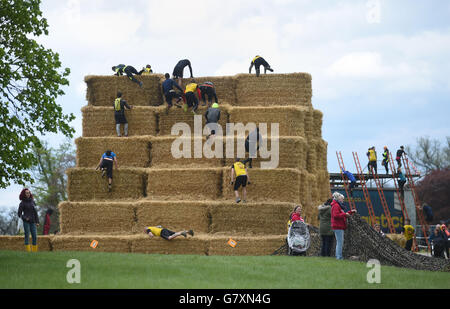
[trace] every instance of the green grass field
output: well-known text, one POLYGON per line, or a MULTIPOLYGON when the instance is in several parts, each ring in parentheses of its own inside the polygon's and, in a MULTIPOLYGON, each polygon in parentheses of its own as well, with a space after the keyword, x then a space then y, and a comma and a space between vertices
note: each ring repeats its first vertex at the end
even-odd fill
POLYGON ((12 251, 0 251, 0 288, 27 289, 69 289, 73 288, 80 289, 224 289, 299 289, 303 288, 338 289, 371 289, 375 288, 404 289, 417 289, 421 288, 434 289, 450 288, 450 273, 421 271, 385 266, 381 267, 381 283, 367 283, 367 273, 371 270, 365 263, 352 261, 337 261, 333 258, 278 256, 215 256, 130 254, 91 252, 44 252, 32 253, 12 251), (66 277, 71 268, 65 266, 70 259, 77 259, 80 263, 80 283, 68 283, 66 277))

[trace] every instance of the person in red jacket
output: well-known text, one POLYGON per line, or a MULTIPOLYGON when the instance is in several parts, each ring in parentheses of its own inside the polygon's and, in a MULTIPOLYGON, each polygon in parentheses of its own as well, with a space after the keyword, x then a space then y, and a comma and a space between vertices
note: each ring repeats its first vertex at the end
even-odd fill
POLYGON ((304 220, 301 216, 301 210, 302 206, 300 205, 296 205, 294 208, 293 212, 292 212, 290 217, 291 221, 291 223, 296 221, 300 221, 304 222, 304 220))
POLYGON ((52 209, 48 209, 46 212, 46 214, 44 224, 43 231, 43 235, 49 235, 50 227, 51 223, 50 216, 52 215, 53 211, 52 209))
POLYGON ((336 241, 336 259, 340 260, 344 259, 342 253, 344 241, 344 231, 347 227, 347 221, 346 223, 347 218, 357 211, 355 210, 351 210, 345 213, 343 204, 344 200, 344 196, 338 192, 333 192, 333 200, 331 203, 331 227, 335 235, 336 241))

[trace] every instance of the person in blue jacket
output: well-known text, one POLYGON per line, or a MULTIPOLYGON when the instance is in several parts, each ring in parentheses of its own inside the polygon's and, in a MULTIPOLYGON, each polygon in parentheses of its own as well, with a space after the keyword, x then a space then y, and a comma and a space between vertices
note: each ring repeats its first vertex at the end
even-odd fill
POLYGON ((356 185, 356 180, 354 176, 351 172, 347 171, 343 171, 343 173, 347 178, 350 182, 349 191, 350 189, 350 196, 352 196, 352 190, 356 185))
POLYGON ((172 79, 170 77, 169 73, 166 73, 165 76, 166 80, 162 83, 162 87, 165 98, 168 105, 167 109, 169 109, 173 106, 172 101, 175 97, 177 100, 175 104, 175 105, 181 109, 181 105, 177 104, 182 100, 182 95, 183 91, 181 87, 172 79), (179 93, 174 90, 174 87, 181 91, 179 93))
POLYGON ((102 156, 98 165, 96 168, 96 170, 100 168, 102 172, 102 177, 105 177, 105 172, 108 179, 108 190, 110 193, 112 189, 113 167, 113 163, 118 169, 118 166, 117 157, 115 153, 110 150, 107 150, 102 156))

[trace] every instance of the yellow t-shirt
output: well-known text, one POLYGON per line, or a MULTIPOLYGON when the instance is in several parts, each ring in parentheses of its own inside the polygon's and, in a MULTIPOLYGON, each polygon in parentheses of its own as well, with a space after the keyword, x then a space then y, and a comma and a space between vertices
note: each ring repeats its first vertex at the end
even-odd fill
POLYGON ((377 159, 376 154, 374 150, 370 150, 368 151, 369 153, 369 161, 376 161, 377 159))
POLYGON ((253 64, 255 60, 261 57, 259 56, 257 56, 253 58, 252 62, 253 64))
POLYGON ((195 83, 191 83, 187 85, 186 88, 185 93, 190 92, 192 92, 196 91, 197 88, 197 84, 195 83))
POLYGON ((413 226, 409 225, 405 225, 404 227, 404 231, 405 239, 408 240, 412 239, 414 236, 414 232, 415 230, 413 226))
POLYGON ((144 72, 143 70, 142 75, 151 75, 152 71, 153 72, 151 68, 144 68, 144 72))
POLYGON ((245 166, 242 162, 237 162, 233 164, 235 172, 236 173, 236 177, 243 175, 246 175, 245 166))
POLYGON ((162 228, 154 227, 150 227, 146 228, 149 229, 155 237, 156 236, 160 236, 161 234, 162 228))

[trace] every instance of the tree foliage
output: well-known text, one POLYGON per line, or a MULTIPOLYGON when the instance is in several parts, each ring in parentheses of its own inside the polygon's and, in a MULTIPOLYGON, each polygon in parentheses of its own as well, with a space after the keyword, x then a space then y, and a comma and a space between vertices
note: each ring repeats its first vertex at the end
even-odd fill
POLYGON ((430 173, 431 171, 444 169, 450 167, 450 136, 446 136, 446 143, 442 146, 441 142, 437 139, 433 139, 429 137, 419 137, 417 140, 417 144, 414 148, 410 146, 406 146, 406 152, 415 165, 424 170, 426 174, 430 173))
POLYGON ((60 133, 71 138, 75 130, 68 124, 76 117, 72 114, 67 115, 63 113, 62 108, 56 102, 56 98, 64 94, 62 87, 70 84, 66 78, 70 72, 69 68, 62 69, 58 54, 37 43, 33 38, 48 34, 48 24, 46 19, 42 17, 39 0, 2 0, 0 6, 0 146, 0 188, 5 188, 13 182, 23 185, 27 182, 32 182, 32 176, 26 171, 37 162, 32 150, 34 145, 39 147, 40 143, 37 135, 44 135, 49 132, 60 133))

